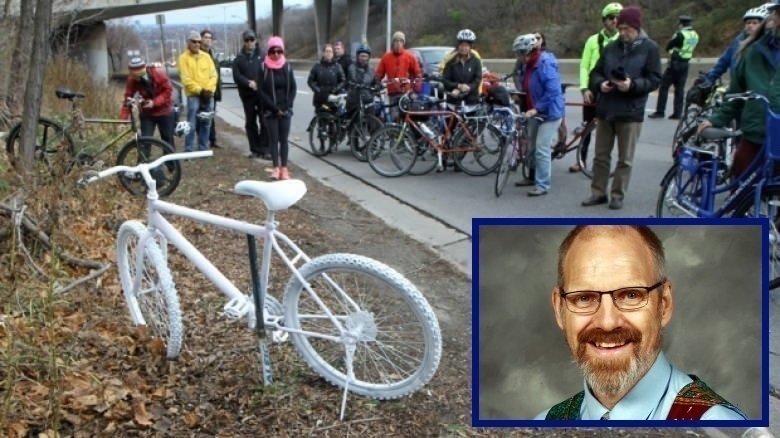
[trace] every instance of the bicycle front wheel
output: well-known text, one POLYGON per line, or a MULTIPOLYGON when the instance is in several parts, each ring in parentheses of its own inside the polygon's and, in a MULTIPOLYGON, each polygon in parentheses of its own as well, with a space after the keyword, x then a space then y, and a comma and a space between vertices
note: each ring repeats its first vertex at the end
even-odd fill
POLYGON ((494 192, 496 197, 500 197, 504 188, 509 178, 514 152, 514 145, 510 144, 506 144, 502 149, 502 151, 498 169, 494 185, 494 192))
POLYGON ((351 254, 328 254, 313 259, 300 268, 300 274, 305 284, 293 275, 287 285, 284 300, 286 327, 307 332, 290 334, 297 350, 312 369, 332 384, 344 387, 348 374, 345 350, 351 345, 355 347, 353 361, 354 380, 349 382, 349 390, 359 394, 379 399, 393 399, 409 394, 419 389, 433 377, 441 357, 442 341, 439 326, 433 310, 414 285, 396 271, 373 259, 351 254), (338 342, 324 339, 317 334, 338 338, 338 342), (328 312, 334 317, 343 331, 335 325, 328 312), (318 299, 327 309, 320 305, 318 299))
POLYGON ((135 325, 143 325, 147 327, 151 336, 161 342, 167 358, 172 359, 176 358, 180 352, 183 336, 182 314, 172 277, 161 249, 156 241, 151 238, 147 240, 143 248, 139 248, 139 243, 147 228, 139 221, 126 221, 121 225, 117 239, 117 266, 124 295, 131 319, 135 325), (138 251, 143 251, 141 265, 136 268, 136 258, 138 251))
POLYGON ((499 130, 494 126, 488 125, 486 129, 480 129, 476 137, 476 144, 468 144, 470 139, 464 132, 460 133, 462 141, 456 137, 452 143, 458 147, 468 147, 474 149, 467 152, 455 154, 455 164, 465 173, 472 176, 481 176, 486 175, 494 171, 498 166, 500 162, 500 155, 505 139, 499 130))
POLYGON ((372 136, 367 145, 367 156, 369 165, 377 174, 387 177, 397 177, 408 173, 414 164, 417 157, 417 144, 407 130, 403 129, 403 125, 391 124, 383 127, 372 136))
POLYGON ((769 290, 776 289, 780 284, 780 233, 777 228, 780 224, 780 186, 767 186, 762 189, 760 204, 759 206, 754 205, 754 196, 745 197, 741 205, 736 208, 732 217, 754 217, 769 218, 769 257, 768 261, 769 275, 769 290), (755 211, 757 206, 758 212, 755 211))
POLYGON ((673 136, 672 147, 672 157, 674 158, 681 147, 688 142, 695 133, 698 126, 698 118, 703 110, 697 106, 693 106, 687 109, 683 117, 681 117, 677 125, 673 136))
POLYGON ((674 164, 669 170, 662 180, 656 207, 656 217, 662 218, 687 217, 697 217, 697 213, 684 204, 700 206, 704 192, 704 182, 701 177, 701 173, 692 174, 684 169, 680 164, 674 164))
POLYGON ((331 150, 331 146, 336 146, 333 142, 335 141, 334 137, 335 131, 338 121, 336 117, 328 113, 321 113, 314 116, 308 128, 310 149, 313 155, 318 156, 323 156, 328 154, 331 150))
MULTIPOLYGON (((35 143, 34 157, 36 162, 45 169, 51 171, 55 163, 62 162, 70 162, 74 149, 74 145, 70 136, 58 122, 45 118, 39 118, 35 130, 35 143), (57 160, 56 156, 61 150, 65 155, 65 160, 57 160)), ((6 140, 6 146, 7 152, 12 159, 21 159, 22 153, 22 148, 21 133, 22 129, 21 122, 12 128, 6 140)), ((71 170, 66 167, 66 171, 71 170)))
MULTIPOLYGON (((176 152, 173 147, 161 140, 150 137, 139 137, 123 145, 117 157, 117 165, 134 166, 141 163, 149 163, 165 155, 176 152)), ((177 160, 167 162, 153 169, 150 169, 150 173, 156 183, 156 189, 160 197, 165 197, 171 194, 177 187, 181 179, 181 163, 177 160)), ((147 194, 148 188, 141 174, 129 174, 119 173, 118 177, 120 184, 131 194, 139 196, 147 194)))
POLYGON ((368 142, 374 133, 384 126, 383 122, 376 116, 369 114, 365 114, 361 121, 357 122, 351 126, 349 135, 350 149, 353 156, 359 161, 363 162, 367 161, 366 148, 368 142))
MULTIPOLYGON (((585 141, 589 136, 595 138, 595 122, 590 122, 582 133, 578 141, 576 151, 575 149, 577 164, 579 165, 581 173, 591 180, 593 176, 593 172, 592 168, 588 168, 586 160, 584 159, 583 150, 585 146, 585 141)), ((593 155, 595 156, 595 147, 591 149, 593 155)))

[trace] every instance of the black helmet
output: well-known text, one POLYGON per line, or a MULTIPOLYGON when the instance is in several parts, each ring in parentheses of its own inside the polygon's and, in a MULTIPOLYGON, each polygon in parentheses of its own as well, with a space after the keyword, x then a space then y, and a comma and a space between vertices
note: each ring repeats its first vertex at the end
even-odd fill
POLYGON ((362 44, 358 46, 356 50, 356 55, 362 53, 367 53, 370 57, 371 53, 371 49, 368 45, 362 44))

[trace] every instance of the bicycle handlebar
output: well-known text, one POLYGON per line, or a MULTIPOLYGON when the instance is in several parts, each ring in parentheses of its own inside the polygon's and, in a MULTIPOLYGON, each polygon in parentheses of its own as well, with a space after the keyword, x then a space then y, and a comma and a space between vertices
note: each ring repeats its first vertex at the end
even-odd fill
POLYGON ((724 100, 762 100, 764 103, 769 104, 768 98, 762 95, 752 91, 748 90, 748 91, 741 93, 733 93, 724 95, 724 100))
POLYGON ((83 186, 92 183, 96 181, 121 172, 148 174, 149 169, 155 168, 166 162, 170 161, 209 157, 213 155, 213 151, 184 152, 169 154, 161 157, 150 163, 140 163, 135 166, 114 166, 99 172, 90 171, 78 181, 78 185, 83 186))

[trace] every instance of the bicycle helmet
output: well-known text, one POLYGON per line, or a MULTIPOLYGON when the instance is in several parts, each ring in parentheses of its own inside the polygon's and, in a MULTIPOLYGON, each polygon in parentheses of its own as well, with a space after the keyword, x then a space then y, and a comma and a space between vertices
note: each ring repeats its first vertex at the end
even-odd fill
POLYGON ((538 40, 534 34, 524 34, 526 35, 521 35, 516 38, 513 43, 513 50, 518 53, 527 54, 537 48, 538 40))
POLYGON ((743 21, 750 19, 754 19, 763 20, 768 16, 770 8, 776 4, 772 3, 765 3, 765 4, 747 10, 743 16, 743 21))
POLYGON ((138 70, 146 67, 146 63, 144 59, 138 56, 135 56, 130 59, 128 63, 128 68, 132 70, 138 70))
POLYGON ((371 48, 368 46, 364 44, 362 44, 358 46, 356 50, 356 55, 360 54, 361 53, 367 53, 370 57, 371 53, 371 48))
POLYGON ((191 128, 189 122, 185 121, 181 121, 176 124, 175 129, 175 135, 179 137, 185 136, 190 133, 191 128))
POLYGON ((623 7, 620 3, 614 2, 608 4, 603 8, 601 16, 605 18, 609 16, 616 16, 622 11, 623 7))
POLYGON ((459 43, 462 42, 468 42, 472 44, 476 41, 477 38, 475 33, 472 30, 468 29, 461 29, 457 34, 457 40, 459 43))

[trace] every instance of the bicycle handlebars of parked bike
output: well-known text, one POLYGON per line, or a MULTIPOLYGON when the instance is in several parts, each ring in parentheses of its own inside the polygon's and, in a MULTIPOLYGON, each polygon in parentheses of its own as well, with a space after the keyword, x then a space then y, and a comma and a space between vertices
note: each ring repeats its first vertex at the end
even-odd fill
POLYGON ((121 172, 132 173, 139 173, 143 175, 145 179, 152 180, 149 174, 149 170, 157 167, 168 161, 182 160, 198 158, 209 157, 213 155, 213 151, 182 152, 165 155, 150 163, 140 163, 135 166, 114 166, 99 172, 91 171, 86 172, 84 176, 78 180, 78 185, 83 186, 92 183, 96 181, 121 172))

